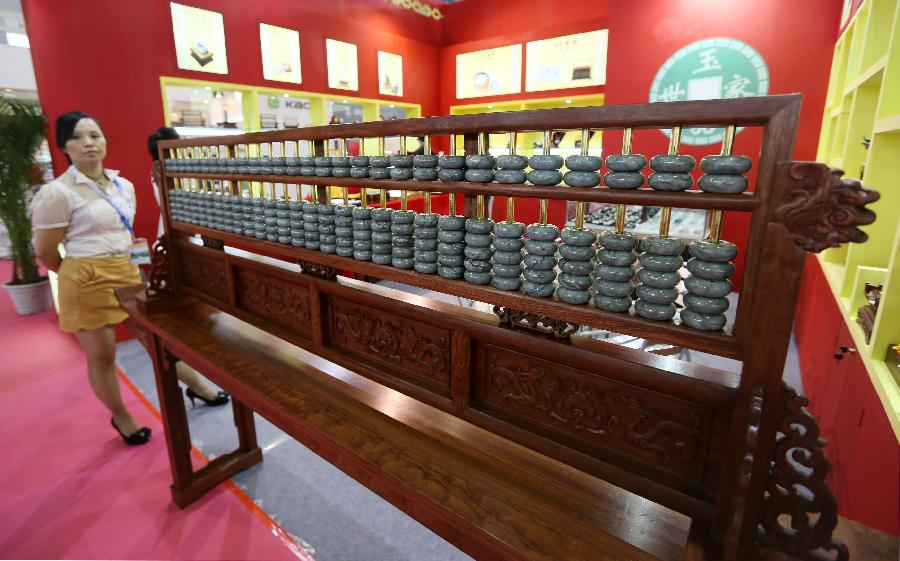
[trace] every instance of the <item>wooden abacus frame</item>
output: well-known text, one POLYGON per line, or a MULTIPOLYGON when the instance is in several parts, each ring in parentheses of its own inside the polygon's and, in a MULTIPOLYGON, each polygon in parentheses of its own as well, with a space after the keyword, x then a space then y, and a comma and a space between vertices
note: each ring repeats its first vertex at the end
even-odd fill
MULTIPOLYGON (((866 239, 856 227, 875 218, 864 206, 878 197, 819 164, 790 161, 801 96, 790 95, 743 99, 541 110, 317 127, 236 136, 160 142, 163 159, 179 148, 226 145, 233 156, 236 145, 311 140, 317 155, 324 155, 328 139, 464 134, 466 154, 476 153, 479 133, 589 129, 752 126, 764 127, 755 192, 742 194, 574 188, 488 183, 400 181, 348 178, 163 172, 161 201, 167 234, 155 250, 155 270, 147 293, 125 307, 152 337, 160 394, 171 370, 169 353, 189 360, 215 381, 271 419, 292 413, 241 388, 209 356, 189 350, 189 334, 175 332, 163 317, 191 302, 205 302, 342 366, 550 458, 620 486, 694 518, 693 532, 709 558, 742 556, 759 543, 811 560, 814 550, 847 551, 829 537, 836 521, 835 503, 823 481, 828 469, 813 421, 799 409, 805 400, 781 382, 805 254, 842 242, 866 239), (265 241, 172 220, 168 195, 178 179, 318 185, 323 197, 328 185, 465 194, 467 216, 474 215, 474 196, 487 195, 751 212, 741 300, 732 332, 702 332, 686 326, 520 294, 265 241), (502 321, 515 317, 568 335, 573 325, 587 325, 742 360, 740 375, 624 349, 574 336, 560 339, 527 332, 435 302, 424 302, 336 276, 342 269, 496 305, 502 321), (224 244, 300 263, 303 272, 295 273, 223 251, 224 244), (811 475, 796 469, 787 456, 807 462, 811 475), (797 528, 786 528, 777 518, 783 514, 793 515, 797 528), (815 499, 804 499, 788 481, 805 487, 815 499), (206 247, 195 245, 186 238, 200 233, 206 247), (389 341, 372 342, 379 329, 389 341), (822 513, 818 520, 809 522, 811 512, 822 513), (511 390, 498 377, 507 376, 511 390)), ((235 410, 245 459, 216 467, 199 479, 173 458, 175 501, 186 505, 226 473, 257 461, 251 423, 243 406, 235 410)), ((170 451, 184 441, 184 415, 164 403, 170 451)), ((460 536, 453 541, 471 553, 485 550, 460 536)), ((444 535, 459 536, 435 521, 422 521, 444 535)))

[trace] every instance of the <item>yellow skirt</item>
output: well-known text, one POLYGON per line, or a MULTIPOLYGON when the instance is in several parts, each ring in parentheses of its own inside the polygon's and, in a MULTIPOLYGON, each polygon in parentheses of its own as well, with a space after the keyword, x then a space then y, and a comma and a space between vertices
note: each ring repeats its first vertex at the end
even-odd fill
POLYGON ((81 330, 94 330, 105 326, 122 322, 128 316, 120 307, 114 293, 115 288, 141 283, 139 271, 128 256, 105 258, 64 258, 58 271, 59 323, 60 329, 65 332, 75 332, 81 330))

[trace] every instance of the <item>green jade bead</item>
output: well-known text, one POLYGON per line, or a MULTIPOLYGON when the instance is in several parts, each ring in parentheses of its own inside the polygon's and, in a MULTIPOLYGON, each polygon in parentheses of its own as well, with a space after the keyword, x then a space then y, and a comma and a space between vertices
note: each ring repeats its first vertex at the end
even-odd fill
POLYGON ((433 181, 439 179, 439 171, 435 168, 426 168, 424 167, 420 168, 418 167, 413 169, 413 179, 420 181, 433 181))
POLYGON ((675 238, 651 236, 641 240, 641 249, 646 252, 657 255, 674 256, 682 254, 685 246, 683 240, 675 238))
POLYGON ((408 180, 412 179, 414 173, 412 168, 398 167, 391 167, 389 172, 391 179, 398 180, 408 180))
POLYGON ((530 239, 525 242, 525 249, 529 254, 549 256, 556 254, 557 247, 554 242, 546 241, 539 241, 530 239))
POLYGON ((463 277, 464 269, 458 266, 450 266, 438 265, 438 275, 443 278, 450 279, 458 279, 463 277))
POLYGON ((689 246, 689 250, 691 255, 696 258, 708 261, 725 262, 730 261, 736 257, 738 253, 738 249, 736 245, 732 243, 723 241, 715 242, 707 240, 694 240, 689 246))
POLYGON ((592 283, 591 277, 587 275, 575 275, 568 273, 563 273, 558 276, 558 280, 561 286, 575 290, 586 290, 591 287, 592 283))
POLYGON ((554 241, 560 236, 560 230, 554 225, 532 224, 527 227, 526 234, 529 240, 538 241, 554 241))
POLYGON ((648 183, 653 189, 665 191, 684 191, 690 189, 693 183, 692 177, 686 173, 678 173, 659 172, 649 175, 648 183))
POLYGON ((413 155, 391 155, 389 160, 391 166, 403 168, 409 168, 413 167, 413 155))
POLYGON ((562 179, 562 174, 557 170, 550 170, 534 169, 527 174, 527 180, 534 185, 549 186, 554 186, 559 184, 562 179))
POLYGON ((638 254, 632 250, 628 251, 611 250, 602 247, 598 252, 597 256, 602 264, 623 267, 632 265, 638 258, 638 254))
POLYGON ((670 320, 674 317, 677 307, 673 304, 656 304, 642 300, 635 301, 635 311, 641 316, 648 319, 659 321, 666 321, 670 320))
POLYGON ((596 234, 591 230, 583 229, 581 230, 573 228, 565 228, 561 233, 560 237, 563 243, 572 246, 592 246, 596 240, 596 234))
POLYGON ((622 282, 629 282, 634 278, 635 272, 635 268, 632 266, 615 266, 603 264, 598 264, 594 270, 595 275, 601 279, 609 281, 622 282))
POLYGON ((681 280, 681 275, 677 272, 654 271, 649 269, 640 269, 638 272, 638 278, 641 283, 649 286, 661 288, 671 288, 677 286, 681 280))
POLYGON ((497 237, 519 239, 525 232, 525 227, 523 223, 517 222, 497 222, 493 224, 493 232, 497 237))
POLYGON ((489 247, 491 244, 492 238, 490 234, 484 234, 466 233, 465 238, 465 243, 470 247, 489 247))
POLYGON ((702 314, 689 309, 682 309, 680 316, 681 322, 686 325, 695 329, 706 331, 719 331, 725 327, 727 320, 726 316, 719 314, 702 314))
POLYGON ((605 311, 620 313, 627 312, 630 308, 633 301, 629 298, 611 297, 600 293, 594 295, 594 302, 597 307, 605 311))
POLYGON ((736 175, 721 175, 707 174, 702 176, 698 181, 698 188, 705 192, 729 194, 737 194, 742 193, 748 189, 748 181, 744 176, 736 175))
POLYGON ((600 244, 604 249, 623 251, 629 251, 635 249, 638 243, 638 239, 630 234, 608 232, 600 235, 600 244))
POLYGON ((501 169, 495 172, 495 179, 498 183, 507 184, 521 184, 525 182, 527 178, 527 174, 524 170, 516 169, 501 169))
POLYGON ((520 238, 508 238, 494 237, 492 244, 495 249, 501 251, 520 251, 524 246, 524 241, 520 238))
POLYGON ((734 274, 735 268, 733 264, 729 262, 726 263, 710 261, 694 258, 687 261, 687 269, 691 274, 705 279, 714 280, 724 280, 730 277, 734 274))
POLYGON ((517 276, 513 276, 507 277, 503 276, 499 276, 495 274, 490 281, 491 286, 500 290, 511 291, 519 290, 522 284, 521 278, 517 276))
POLYGON ((604 184, 611 188, 618 189, 638 189, 644 184, 645 178, 643 174, 639 172, 607 172, 603 177, 604 184))
POLYGON ((536 270, 553 270, 557 265, 557 259, 553 256, 526 254, 523 261, 526 267, 526 268, 536 270))
POLYGON ((493 251, 493 262, 506 265, 514 265, 522 262, 523 256, 520 251, 493 251))
POLYGON ((553 170, 557 170, 562 167, 564 161, 562 157, 557 155, 534 155, 529 158, 529 166, 534 170, 542 170, 546 171, 553 170))
POLYGON ((466 166, 466 158, 463 156, 440 156, 438 163, 439 168, 444 169, 464 169, 466 166))
POLYGON ((465 228, 468 233, 487 234, 491 233, 495 225, 494 221, 490 219, 485 219, 471 218, 465 220, 465 228))
POLYGON ((520 275, 522 271, 521 263, 505 264, 494 261, 492 265, 492 270, 495 276, 508 277, 515 277, 520 275))
POLYGON ((491 259, 492 251, 490 247, 478 247, 467 245, 462 253, 470 260, 479 261, 487 261, 491 259))
POLYGON ((727 298, 710 298, 690 293, 684 295, 683 301, 686 307, 696 312, 704 314, 722 314, 728 309, 730 304, 727 298))
POLYGON ((594 284, 594 288, 597 293, 612 297, 621 298, 629 297, 635 289, 630 282, 622 282, 610 281, 602 279, 598 279, 594 284))
POLYGON ((524 170, 528 164, 528 158, 520 155, 501 155, 496 158, 496 164, 498 168, 508 170, 524 170))
POLYGON ((636 293, 637 297, 648 302, 659 304, 669 304, 673 302, 677 299, 679 292, 674 288, 659 288, 641 284, 636 289, 636 293))
POLYGON ((368 178, 377 179, 386 179, 390 178, 390 168, 384 167, 372 167, 368 168, 368 178))
POLYGON ((470 155, 465 157, 465 166, 470 170, 474 169, 487 170, 493 170, 495 166, 495 160, 493 156, 476 154, 477 155, 470 155))
POLYGON ((556 291, 557 298, 563 302, 575 305, 583 305, 588 303, 591 299, 590 293, 586 290, 574 290, 563 286, 559 286, 556 291))
POLYGON ((416 261, 413 268, 417 272, 424 274, 433 274, 437 273, 439 266, 438 264, 431 262, 426 262, 416 261))
POLYGON ((353 167, 369 167, 369 156, 351 156, 350 159, 350 165, 353 167))
POLYGON ((436 228, 438 226, 440 215, 435 213, 420 213, 415 215, 414 224, 418 227, 436 228))
POLYGON ((521 287, 522 292, 529 296, 541 298, 546 298, 552 296, 555 288, 552 282, 548 283, 538 283, 526 280, 524 280, 521 287))
POLYGON ((703 172, 708 174, 731 175, 741 175, 746 173, 752 168, 752 160, 746 156, 726 155, 710 155, 701 159, 700 165, 703 172))
POLYGON ((369 159, 369 166, 376 168, 386 168, 390 166, 390 156, 370 156, 369 159))
POLYGON ((637 172, 647 166, 647 160, 645 156, 640 154, 616 154, 607 156, 605 161, 607 168, 613 172, 637 172))
POLYGON ((466 182, 485 183, 493 181, 494 177, 494 171, 491 169, 473 169, 471 168, 466 170, 464 175, 466 182))
POLYGON ((435 155, 415 155, 413 158, 413 166, 417 168, 436 168, 438 164, 439 157, 435 155))
POLYGON ((650 168, 657 172, 680 174, 686 174, 693 170, 696 164, 696 160, 693 156, 685 155, 675 155, 666 154, 653 156, 650 161, 650 168))
POLYGON ((596 156, 580 155, 574 155, 566 157, 565 161, 565 166, 569 171, 596 172, 602 167, 602 159, 596 156))
POLYGON ((654 271, 665 272, 672 272, 677 271, 683 266, 683 259, 679 256, 656 255, 649 253, 642 253, 638 259, 643 267, 654 271))
POLYGON ((578 188, 590 188, 597 187, 601 182, 601 177, 597 172, 577 171, 567 171, 563 177, 563 182, 568 186, 578 188))
POLYGON ((559 267, 562 272, 577 275, 587 275, 591 274, 593 266, 592 261, 584 260, 572 260, 561 258, 559 261, 559 267))
POLYGON ((443 230, 451 230, 449 231, 463 230, 466 224, 467 219, 462 216, 441 216, 439 219, 439 228, 443 230))
POLYGON ((465 169, 449 168, 441 168, 438 172, 438 179, 442 181, 449 182, 465 181, 465 169))
POLYGON ((465 232, 464 230, 449 230, 439 229, 438 234, 438 241, 443 242, 453 243, 460 242, 464 240, 465 232))
POLYGON ((594 250, 592 246, 577 246, 563 243, 559 248, 559 253, 562 258, 568 259, 574 261, 590 261, 594 255, 594 250))
POLYGON ((732 284, 730 280, 711 280, 692 275, 684 280, 686 289, 691 293, 700 296, 715 298, 721 298, 726 296, 732 291, 732 284))
POLYGON ((551 283, 556 279, 557 275, 556 270, 548 270, 530 269, 526 268, 523 272, 524 279, 530 282, 541 284, 551 283))

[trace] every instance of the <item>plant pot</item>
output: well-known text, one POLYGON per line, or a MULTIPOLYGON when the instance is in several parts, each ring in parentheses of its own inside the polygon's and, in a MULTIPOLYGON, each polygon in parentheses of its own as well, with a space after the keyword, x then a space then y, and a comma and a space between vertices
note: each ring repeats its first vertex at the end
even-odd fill
POLYGON ((39 282, 30 284, 19 285, 3 284, 4 287, 10 295, 16 310, 19 315, 28 315, 40 313, 49 310, 53 304, 49 280, 46 279, 39 282))

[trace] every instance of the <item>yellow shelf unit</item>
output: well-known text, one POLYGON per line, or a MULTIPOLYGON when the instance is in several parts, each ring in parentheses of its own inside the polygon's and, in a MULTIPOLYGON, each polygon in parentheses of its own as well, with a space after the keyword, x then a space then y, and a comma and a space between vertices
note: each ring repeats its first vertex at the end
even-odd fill
POLYGON ((882 198, 871 207, 877 214, 876 223, 862 228, 870 237, 865 244, 849 244, 822 252, 819 259, 826 277, 897 437, 900 441, 900 379, 892 375, 885 361, 889 344, 900 344, 900 191, 893 186, 900 174, 900 30, 900 11, 897 0, 866 0, 836 43, 818 150, 818 160, 844 169, 846 177, 861 179, 864 186, 879 190, 882 198), (882 297, 870 342, 866 343, 863 331, 856 323, 857 309, 865 303, 863 292, 866 282, 883 285, 882 297))
MULTIPOLYGON (((555 108, 596 106, 604 104, 604 94, 599 94, 587 95, 532 99, 451 106, 449 111, 450 115, 459 115, 555 108)), ((517 153, 528 155, 532 153, 534 144, 543 142, 543 132, 517 134, 517 153)), ((508 141, 505 134, 492 134, 490 138, 490 148, 500 154, 508 146, 508 141)), ((582 137, 578 134, 565 134, 558 148, 575 154, 575 143, 582 137)), ((602 134, 598 131, 591 138, 589 145, 592 154, 601 150, 602 146, 602 134)))

